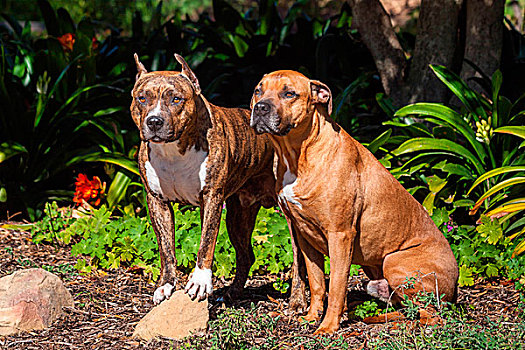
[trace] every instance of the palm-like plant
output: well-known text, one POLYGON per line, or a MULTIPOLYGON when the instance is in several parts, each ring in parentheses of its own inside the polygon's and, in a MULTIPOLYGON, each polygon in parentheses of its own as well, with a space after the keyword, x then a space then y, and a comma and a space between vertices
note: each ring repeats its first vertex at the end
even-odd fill
MULTIPOLYGON (((525 208, 525 198, 519 197, 518 189, 525 181, 525 177, 519 175, 525 174, 525 153, 518 151, 525 144, 518 139, 504 134, 525 137, 525 128, 523 122, 525 111, 516 112, 523 98, 518 99, 514 104, 499 94, 503 75, 498 71, 492 76, 490 98, 486 97, 474 91, 454 73, 441 66, 430 66, 436 75, 454 94, 463 104, 462 113, 438 103, 417 103, 403 107, 394 114, 397 119, 389 124, 402 126, 413 133, 417 132, 420 136, 411 138, 407 136, 400 138, 403 142, 386 157, 385 161, 390 161, 394 156, 403 157, 412 156, 402 166, 392 170, 396 174, 406 173, 408 169, 419 169, 430 166, 435 170, 439 169, 446 174, 446 180, 437 178, 430 179, 439 183, 438 192, 442 190, 446 192, 450 201, 458 205, 474 205, 469 213, 474 214, 483 206, 484 214, 493 218, 499 217, 501 222, 507 222, 506 233, 512 232, 525 224, 525 219, 515 219, 525 208), (422 120, 433 125, 432 133, 423 123, 416 123, 411 116, 416 116, 422 120), (477 202, 465 201, 468 197, 478 198, 477 202), (455 198, 458 194, 464 196, 458 200, 455 198), (510 198, 505 202, 502 198, 510 198)), ((431 191, 432 201, 426 200, 428 209, 432 210, 433 200, 437 193, 431 191)), ((525 251, 525 243, 521 242, 516 248, 515 253, 525 251)))

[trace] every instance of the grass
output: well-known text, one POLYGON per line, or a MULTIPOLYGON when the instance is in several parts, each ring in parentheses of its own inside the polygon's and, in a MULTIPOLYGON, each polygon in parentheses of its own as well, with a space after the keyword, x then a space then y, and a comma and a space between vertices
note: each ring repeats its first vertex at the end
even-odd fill
POLYGON ((176 347, 183 349, 237 349, 241 350, 256 349, 306 349, 310 350, 323 349, 373 349, 388 350, 423 349, 525 349, 525 317, 513 322, 503 319, 492 321, 487 318, 485 322, 470 320, 466 310, 452 306, 441 312, 445 324, 438 326, 422 326, 417 323, 393 323, 365 328, 365 332, 340 333, 330 336, 312 336, 312 325, 298 325, 301 329, 285 334, 279 332, 280 317, 272 317, 252 304, 247 308, 228 308, 221 311, 216 319, 210 322, 206 335, 196 335, 187 338, 176 347), (360 344, 356 348, 356 341, 360 344))

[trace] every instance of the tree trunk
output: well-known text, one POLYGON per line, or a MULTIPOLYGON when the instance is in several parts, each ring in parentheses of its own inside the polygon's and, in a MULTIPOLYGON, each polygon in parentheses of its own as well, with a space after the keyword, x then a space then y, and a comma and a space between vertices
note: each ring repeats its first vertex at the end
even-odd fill
POLYGON ((379 0, 351 0, 350 4, 352 8, 354 22, 359 30, 363 41, 370 51, 374 59, 385 93, 391 97, 397 106, 403 99, 403 94, 402 89, 406 64, 404 53, 395 33, 391 23, 390 18, 379 0))
POLYGON ((438 64, 451 68, 458 41, 458 21, 462 0, 422 0, 417 27, 417 34, 414 51, 403 103, 411 103, 424 101, 429 102, 444 102, 449 95, 449 91, 443 83, 439 81, 430 68, 428 64, 438 64))
MULTIPOLYGON (((499 68, 501 58, 503 35, 503 28, 504 0, 466 0, 467 11, 465 49, 464 58, 470 60, 479 67, 484 74, 490 76, 499 68)), ((462 69, 461 76, 464 80, 475 76, 481 76, 470 65, 465 62, 462 69)), ((469 83, 469 85, 479 91, 481 91, 480 86, 474 83, 469 83)))

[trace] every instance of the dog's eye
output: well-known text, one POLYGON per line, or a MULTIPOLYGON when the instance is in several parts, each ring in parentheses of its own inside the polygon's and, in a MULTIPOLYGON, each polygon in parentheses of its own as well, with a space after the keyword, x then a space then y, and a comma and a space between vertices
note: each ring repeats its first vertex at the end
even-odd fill
POLYGON ((182 98, 178 97, 173 97, 172 101, 170 102, 173 104, 179 104, 182 100, 182 98))
POLYGON ((287 98, 292 98, 298 95, 293 91, 288 91, 284 93, 284 96, 287 98))
POLYGON ((258 88, 254 90, 254 94, 255 96, 259 96, 261 94, 261 90, 258 88))
POLYGON ((142 96, 140 96, 136 99, 140 102, 138 103, 144 104, 146 101, 146 97, 142 96))

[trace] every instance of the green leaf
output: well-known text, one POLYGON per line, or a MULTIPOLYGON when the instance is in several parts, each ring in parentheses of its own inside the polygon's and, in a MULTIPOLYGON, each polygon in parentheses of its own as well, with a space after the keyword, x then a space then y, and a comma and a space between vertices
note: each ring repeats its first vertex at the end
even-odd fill
POLYGON ((493 264, 488 264, 485 270, 485 273, 487 277, 494 277, 498 276, 499 272, 499 270, 497 266, 493 264))
POLYGON ((118 171, 113 179, 109 188, 107 198, 108 205, 111 209, 118 204, 124 197, 126 193, 128 187, 131 182, 131 178, 122 171, 118 171))
POLYGON ((376 96, 376 100, 379 105, 381 108, 387 115, 390 119, 392 119, 395 113, 395 109, 392 102, 391 98, 389 98, 383 93, 377 93, 376 96))
POLYGON ((492 187, 481 196, 477 201, 471 211, 475 212, 481 205, 485 200, 486 199, 495 193, 507 187, 522 183, 525 183, 525 177, 515 177, 501 181, 492 187))
POLYGON ((505 127, 500 127, 494 130, 495 131, 493 132, 510 134, 525 139, 525 126, 503 126, 505 127))
POLYGON ((5 187, 0 187, 0 203, 4 203, 7 202, 7 192, 5 187))
POLYGON ((436 209, 431 217, 437 227, 441 226, 443 223, 448 222, 449 218, 448 214, 446 210, 442 208, 438 208, 440 209, 436 209))
POLYGON ((433 175, 428 178, 428 181, 429 189, 431 192, 436 194, 447 185, 447 181, 438 177, 437 175, 433 175))
POLYGON ((237 35, 230 34, 228 35, 234 46, 237 56, 241 58, 244 57, 245 54, 249 48, 249 46, 241 37, 237 35))
POLYGON ((437 65, 429 65, 436 75, 458 98, 474 116, 477 121, 480 117, 486 121, 488 118, 487 114, 478 96, 460 77, 443 66, 437 65))
POLYGON ((422 204, 429 214, 429 215, 433 215, 434 205, 436 194, 431 192, 425 198, 422 204))
POLYGON ((422 118, 427 118, 427 116, 431 116, 440 119, 459 131, 467 140, 475 151, 480 161, 485 164, 486 153, 481 143, 476 140, 475 132, 469 124, 464 120, 460 114, 448 107, 435 103, 418 103, 406 106, 397 111, 395 115, 401 117, 407 116, 413 114, 418 115, 422 118))
POLYGON ((486 238, 488 243, 494 245, 502 239, 503 235, 503 231, 497 219, 492 219, 488 217, 483 215, 481 218, 481 224, 476 227, 476 231, 483 237, 486 238))
POLYGON ((444 172, 448 173, 448 176, 453 175, 457 175, 461 176, 461 180, 462 179, 470 180, 473 179, 472 173, 469 169, 462 165, 454 163, 448 163, 447 161, 443 161, 433 167, 433 169, 438 169, 443 171, 444 172))
POLYGON ((452 141, 444 139, 422 138, 413 138, 406 141, 395 150, 391 152, 397 156, 420 151, 444 151, 449 152, 460 158, 467 160, 475 167, 479 174, 483 173, 484 169, 479 160, 468 150, 462 146, 452 141))
POLYGON ((46 98, 43 105, 38 111, 38 112, 35 117, 34 124, 34 128, 38 127, 38 125, 39 125, 44 112, 46 109, 47 102, 53 95, 59 86, 59 84, 65 76, 67 71, 69 70, 71 66, 75 65, 77 60, 78 60, 83 56, 81 55, 80 55, 76 57, 64 68, 55 82, 52 87, 48 94, 47 93, 48 98, 46 98))
POLYGON ((0 144, 0 163, 1 163, 14 156, 19 155, 17 154, 27 153, 27 149, 22 145, 18 143, 9 141, 11 142, 4 142, 0 144))
POLYGON ((474 285, 473 273, 471 268, 470 268, 465 265, 461 265, 459 269, 459 276, 458 283, 460 287, 466 286, 470 286, 474 285))
POLYGON ((486 172, 482 175, 474 182, 469 190, 468 189, 467 195, 469 195, 474 188, 487 179, 491 178, 491 177, 512 172, 516 172, 525 171, 525 165, 521 166, 522 165, 518 166, 510 166, 500 167, 486 172))
POLYGON ((392 129, 388 129, 388 130, 384 132, 368 144, 367 148, 371 153, 375 153, 379 148, 380 147, 387 142, 390 137, 392 133, 392 129))
POLYGON ((499 94, 502 82, 502 74, 500 70, 499 69, 494 72, 494 73, 492 77, 492 99, 493 103, 492 116, 492 126, 496 128, 499 124, 499 94))
POLYGON ((140 175, 136 161, 130 159, 126 156, 120 153, 116 152, 112 153, 104 152, 94 152, 89 154, 75 157, 69 160, 66 166, 70 166, 77 163, 82 162, 105 162, 121 166, 123 168, 137 175, 140 175))
POLYGON ((454 208, 463 207, 471 207, 474 203, 474 201, 473 200, 465 199, 459 199, 461 200, 454 201, 453 204, 454 208))

